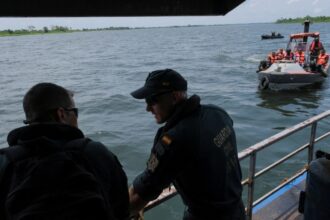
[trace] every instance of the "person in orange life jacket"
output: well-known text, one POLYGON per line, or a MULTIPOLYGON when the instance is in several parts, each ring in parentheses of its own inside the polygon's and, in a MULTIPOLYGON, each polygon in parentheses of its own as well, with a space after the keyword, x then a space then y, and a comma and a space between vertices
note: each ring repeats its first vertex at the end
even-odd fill
POLYGON ((276 54, 276 58, 277 60, 281 60, 285 58, 286 54, 286 53, 281 47, 276 54))
POLYGON ((294 56, 294 55, 291 50, 292 49, 287 49, 285 53, 286 54, 284 58, 286 60, 293 60, 294 56))
MULTIPOLYGON (((26 117, 25 126, 12 130, 8 135, 7 140, 10 147, 1 149, 0 154, 0 220, 13 219, 11 215, 24 215, 28 219, 75 219, 87 220, 92 219, 117 219, 126 220, 129 216, 129 203, 127 178, 116 156, 106 148, 103 144, 87 139, 78 127, 78 110, 75 106, 72 92, 62 87, 52 83, 40 83, 33 86, 26 94, 23 100, 23 106, 26 117), (92 178, 78 179, 72 176, 70 177, 71 172, 61 170, 42 170, 43 166, 29 171, 30 166, 21 166, 34 160, 37 165, 43 159, 37 160, 35 158, 54 158, 55 152, 72 152, 74 149, 81 150, 82 158, 87 159, 80 161, 81 165, 90 167, 92 172, 86 174, 91 177, 93 172, 95 182, 102 193, 103 198, 95 199, 89 199, 87 195, 92 196, 93 191, 90 190, 92 178), (24 186, 16 179, 24 173, 34 180, 24 178, 24 184, 30 183, 28 191, 18 194, 19 190, 15 191, 17 200, 12 196, 7 198, 12 186, 24 186), (57 177, 58 185, 56 189, 51 188, 49 183, 50 175, 58 175, 64 179, 57 177), (14 152, 19 153, 21 159, 13 160, 14 152), (13 167, 20 167, 21 173, 13 173, 13 167), (10 161, 6 170, 3 161, 10 161), (104 204, 99 202, 101 199, 106 202, 104 204), (64 151, 66 146, 69 151, 64 151), (8 153, 10 157, 6 160, 8 153), (5 172, 1 175, 4 168, 5 172)), ((61 166, 55 166, 56 162, 50 160, 54 166, 48 167, 61 169, 61 166)), ((78 175, 74 170, 70 170, 73 175, 78 175)))
POLYGON ((312 63, 316 63, 317 62, 317 58, 320 53, 321 50, 324 49, 323 44, 320 42, 319 37, 315 37, 311 44, 310 45, 309 50, 310 56, 310 60, 312 63))
POLYGON ((277 59, 276 55, 276 51, 275 53, 274 51, 270 53, 267 58, 268 62, 268 64, 269 66, 274 63, 277 59))
POLYGON ((300 49, 295 53, 295 61, 298 62, 302 67, 304 64, 305 60, 305 56, 304 52, 300 49))
POLYGON ((143 87, 131 93, 134 98, 146 100, 146 110, 154 115, 157 124, 166 124, 158 129, 146 168, 141 174, 136 177, 129 191, 131 208, 131 214, 134 215, 141 210, 148 202, 157 198, 163 190, 173 183, 187 208, 184 214, 183 220, 213 220, 217 219, 228 220, 241 220, 245 219, 244 205, 241 198, 242 189, 241 180, 241 170, 237 155, 236 138, 232 120, 225 110, 217 106, 200 104, 200 97, 196 95, 187 98, 187 81, 177 72, 171 69, 151 71, 148 76, 143 87))
POLYGON ((324 52, 327 52, 323 49, 322 51, 321 49, 319 56, 318 55, 317 65, 322 65, 324 68, 328 62, 329 58, 329 55, 324 52))
POLYGON ((317 60, 317 66, 316 64, 317 71, 322 73, 323 72, 323 68, 327 65, 329 58, 329 56, 323 48, 320 52, 320 53, 317 60))

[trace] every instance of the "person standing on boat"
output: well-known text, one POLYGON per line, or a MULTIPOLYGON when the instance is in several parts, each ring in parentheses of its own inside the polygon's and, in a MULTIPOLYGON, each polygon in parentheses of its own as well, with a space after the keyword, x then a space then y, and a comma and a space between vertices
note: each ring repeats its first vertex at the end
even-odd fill
POLYGON ((242 188, 241 181, 242 175, 237 153, 235 132, 233 128, 233 122, 229 115, 223 109, 213 105, 200 105, 200 96, 194 95, 187 98, 187 81, 177 72, 171 69, 151 71, 148 76, 143 87, 130 93, 135 99, 145 99, 147 111, 153 114, 157 123, 166 125, 160 127, 155 137, 146 169, 136 177, 129 191, 131 208, 131 214, 135 216, 150 201, 155 199, 161 194, 162 190, 168 187, 173 183, 187 208, 184 214, 183 220, 241 220, 245 219, 244 205, 241 198, 242 188))
POLYGON ((320 53, 320 51, 324 49, 323 45, 319 39, 318 35, 317 38, 316 36, 310 45, 309 49, 310 55, 310 59, 311 63, 314 63, 315 64, 317 60, 318 56, 320 53))
POLYGON ((71 219, 88 220, 92 219, 105 220, 126 220, 129 216, 129 203, 127 178, 116 156, 102 144, 86 138, 78 126, 78 112, 73 99, 73 93, 62 87, 52 83, 39 83, 31 88, 24 97, 23 106, 26 117, 25 123, 29 125, 15 129, 9 133, 7 140, 10 147, 0 150, 0 220, 13 219, 71 219))

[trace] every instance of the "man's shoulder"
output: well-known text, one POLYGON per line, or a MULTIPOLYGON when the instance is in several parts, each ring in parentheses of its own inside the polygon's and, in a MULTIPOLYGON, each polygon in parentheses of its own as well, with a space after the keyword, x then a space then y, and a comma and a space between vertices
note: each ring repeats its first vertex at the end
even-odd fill
POLYGON ((85 149, 85 155, 88 161, 95 171, 98 176, 109 176, 102 180, 102 181, 104 185, 111 184, 107 181, 114 181, 118 183, 123 183, 127 184, 127 178, 122 166, 122 165, 115 154, 107 147, 102 143, 97 141, 90 140, 88 144, 85 149), (115 178, 116 180, 112 179, 115 178), (112 177, 114 178, 109 178, 112 177))
POLYGON ((212 104, 205 104, 203 105, 202 106, 202 110, 207 111, 217 111, 225 114, 228 115, 228 113, 222 108, 216 105, 212 104))
MULTIPOLYGON (((209 118, 205 116, 214 117, 212 116, 216 117, 227 118, 231 119, 231 118, 227 112, 227 111, 220 107, 212 104, 203 104, 195 113, 190 115, 179 122, 176 127, 182 127, 180 126, 187 128, 187 125, 198 122, 203 119, 207 118, 209 118)), ((193 128, 194 126, 190 127, 193 128)))
POLYGON ((203 105, 202 108, 202 114, 201 112, 202 117, 201 118, 206 120, 208 124, 209 123, 213 123, 213 122, 217 123, 218 120, 220 120, 224 122, 229 124, 233 124, 233 121, 231 117, 228 112, 224 109, 218 106, 211 104, 207 104, 209 105, 203 105))
POLYGON ((87 138, 88 140, 88 142, 85 149, 86 151, 87 152, 102 153, 106 152, 112 154, 112 152, 102 143, 98 141, 95 141, 91 139, 87 138))
POLYGON ((107 162, 112 162, 119 163, 117 156, 107 147, 102 143, 97 141, 92 141, 94 140, 89 139, 89 141, 85 148, 85 153, 87 157, 92 158, 94 159, 92 160, 96 160, 100 158, 105 159, 102 161, 98 161, 100 162, 109 163, 107 162))

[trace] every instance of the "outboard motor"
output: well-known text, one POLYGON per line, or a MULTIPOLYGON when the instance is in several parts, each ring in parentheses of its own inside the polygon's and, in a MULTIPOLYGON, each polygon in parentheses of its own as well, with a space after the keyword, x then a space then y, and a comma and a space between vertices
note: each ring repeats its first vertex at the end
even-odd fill
POLYGON ((311 162, 309 168, 309 176, 306 183, 306 189, 304 203, 304 220, 330 220, 330 154, 320 151, 316 151, 316 159, 311 162))
POLYGON ((270 65, 268 62, 269 61, 263 60, 259 62, 261 63, 259 64, 257 72, 259 72, 268 68, 270 65))

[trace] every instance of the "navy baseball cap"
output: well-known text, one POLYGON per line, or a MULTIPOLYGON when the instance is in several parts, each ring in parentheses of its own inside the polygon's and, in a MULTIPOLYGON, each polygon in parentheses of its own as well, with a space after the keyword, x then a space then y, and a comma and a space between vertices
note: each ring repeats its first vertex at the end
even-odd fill
POLYGON ((143 99, 164 91, 186 91, 187 89, 187 81, 177 72, 171 69, 165 69, 163 70, 157 70, 150 73, 149 74, 145 82, 144 86, 132 92, 131 94, 134 98, 139 99, 143 99))

